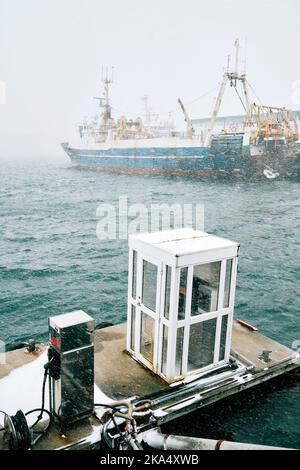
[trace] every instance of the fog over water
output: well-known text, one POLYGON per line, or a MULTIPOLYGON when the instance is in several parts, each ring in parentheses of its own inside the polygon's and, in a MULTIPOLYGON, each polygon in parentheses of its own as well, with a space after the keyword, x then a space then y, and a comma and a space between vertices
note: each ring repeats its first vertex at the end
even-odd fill
MULTIPOLYGON (((300 42, 299 18, 300 4, 297 0, 254 0, 250 2, 235 0, 163 0, 129 0, 125 2, 120 0, 0 0, 0 79, 6 83, 6 105, 0 105, 0 158, 34 158, 48 160, 66 159, 58 144, 74 134, 74 124, 86 116, 93 116, 97 111, 97 103, 92 98, 101 94, 101 66, 115 66, 115 81, 111 92, 116 115, 124 114, 131 119, 142 115, 144 110, 141 98, 146 94, 153 111, 161 114, 161 120, 168 118, 168 112, 173 111, 173 118, 179 127, 184 128, 184 120, 177 102, 178 97, 182 98, 192 118, 210 116, 218 84, 230 53, 234 59, 233 44, 238 36, 241 42, 241 71, 247 55, 248 78, 263 103, 298 108, 300 96, 293 87, 300 78, 299 60, 295 54, 295 48, 300 42)), ((223 115, 241 113, 240 103, 232 93, 228 93, 221 111, 223 115)))
MULTIPOLYGON (((47 339, 47 317, 76 309, 83 309, 99 322, 117 323, 126 321, 128 240, 99 240, 96 235, 98 205, 106 203, 118 206, 119 196, 127 196, 130 204, 203 204, 205 213, 204 230, 240 242, 241 250, 237 283, 235 316, 253 324, 263 333, 291 348, 294 340, 300 340, 299 307, 299 282, 300 214, 299 183, 287 181, 201 181, 191 177, 169 177, 104 173, 75 169, 59 145, 74 134, 75 124, 85 116, 93 116, 97 111, 97 103, 92 98, 101 94, 101 66, 115 66, 112 102, 114 115, 132 118, 143 115, 142 97, 148 94, 152 112, 160 113, 162 121, 172 115, 179 129, 186 127, 176 99, 181 98, 192 118, 208 117, 211 113, 219 82, 236 38, 241 40, 241 70, 246 55, 248 76, 257 94, 265 104, 300 109, 300 67, 296 49, 300 43, 300 2, 296 0, 213 0, 209 1, 195 0, 0 0, 0 340, 10 344, 31 338, 47 339)), ((167 431, 199 436, 221 438, 300 448, 300 379, 297 373, 262 389, 258 389, 197 413, 178 423, 167 431)), ((220 114, 241 114, 240 103, 228 92, 220 114)))

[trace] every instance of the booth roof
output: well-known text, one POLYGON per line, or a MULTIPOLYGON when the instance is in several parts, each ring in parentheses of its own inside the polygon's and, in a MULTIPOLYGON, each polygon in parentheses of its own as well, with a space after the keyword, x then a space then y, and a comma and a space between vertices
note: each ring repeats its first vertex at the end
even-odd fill
POLYGON ((175 256, 181 256, 189 254, 203 252, 225 248, 239 247, 238 243, 204 232, 187 228, 180 229, 176 229, 167 231, 129 235, 129 244, 132 245, 136 241, 149 246, 156 247, 175 256))

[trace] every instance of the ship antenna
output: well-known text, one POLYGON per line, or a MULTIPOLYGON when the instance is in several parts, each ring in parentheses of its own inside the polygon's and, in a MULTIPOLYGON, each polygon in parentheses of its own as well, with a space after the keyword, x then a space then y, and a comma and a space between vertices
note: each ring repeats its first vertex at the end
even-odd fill
POLYGON ((141 99, 144 101, 145 113, 145 123, 149 125, 151 120, 151 116, 148 101, 148 96, 146 95, 141 99))
POLYGON ((244 74, 246 77, 247 71, 247 38, 245 38, 245 46, 244 61, 244 74))
POLYGON ((235 67, 235 74, 238 75, 239 67, 239 48, 240 50, 239 38, 237 38, 234 45, 236 49, 235 67))
POLYGON ((229 73, 230 65, 230 60, 231 58, 230 53, 227 57, 227 73, 229 73))
POLYGON ((106 66, 106 72, 104 77, 103 70, 103 66, 102 68, 102 81, 104 85, 104 98, 105 104, 101 106, 104 108, 103 118, 106 124, 112 118, 111 114, 111 110, 109 94, 109 88, 112 83, 113 83, 113 79, 114 67, 111 68, 110 78, 108 74, 108 69, 106 66))

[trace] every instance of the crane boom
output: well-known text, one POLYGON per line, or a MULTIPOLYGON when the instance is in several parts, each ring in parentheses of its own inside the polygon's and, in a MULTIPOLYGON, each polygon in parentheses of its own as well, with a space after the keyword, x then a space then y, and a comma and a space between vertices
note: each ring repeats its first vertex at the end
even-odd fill
POLYGON ((194 129, 190 118, 181 100, 178 97, 178 102, 183 112, 186 124, 187 124, 187 134, 188 138, 192 138, 194 134, 194 129))

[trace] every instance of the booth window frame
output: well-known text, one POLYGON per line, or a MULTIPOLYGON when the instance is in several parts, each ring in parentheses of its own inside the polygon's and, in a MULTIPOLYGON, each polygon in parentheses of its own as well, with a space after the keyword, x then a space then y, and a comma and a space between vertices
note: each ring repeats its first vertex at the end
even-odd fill
POLYGON ((127 349, 138 358, 140 362, 169 381, 175 381, 187 376, 206 371, 228 362, 230 354, 231 334, 232 329, 238 257, 236 256, 206 258, 203 262, 196 261, 188 266, 176 267, 131 248, 129 249, 128 298, 127 349), (217 310, 193 316, 191 314, 191 303, 194 267, 216 262, 221 263, 218 293, 218 303, 217 310), (217 319, 215 336, 214 355, 213 362, 207 366, 196 370, 188 371, 188 361, 190 330, 191 325, 215 318, 217 319), (157 285, 156 308, 155 312, 142 305, 143 265, 143 259, 157 266, 157 285), (153 363, 149 362, 141 353, 141 315, 142 311, 154 319, 154 340, 153 363), (185 309, 185 319, 178 319, 180 270, 188 267, 185 309), (176 353, 177 333, 179 328, 184 328, 183 351, 180 374, 176 373, 176 353), (224 308, 226 265, 232 260, 230 279, 229 306, 224 308), (224 358, 220 358, 220 349, 222 322, 227 315, 227 328, 225 345, 224 358), (165 315, 167 269, 171 269, 170 297, 169 302, 169 319, 165 315), (134 256, 137 256, 135 277, 136 287, 136 296, 133 298, 133 275, 134 256), (164 341, 163 328, 167 328, 167 347, 164 347, 164 341), (134 339, 134 349, 131 340, 132 322, 135 326, 134 339), (163 351, 167 351, 167 362, 163 365, 163 351), (135 318, 131 317, 133 307, 135 311, 135 318))

